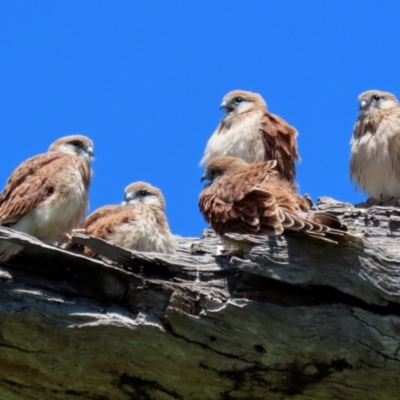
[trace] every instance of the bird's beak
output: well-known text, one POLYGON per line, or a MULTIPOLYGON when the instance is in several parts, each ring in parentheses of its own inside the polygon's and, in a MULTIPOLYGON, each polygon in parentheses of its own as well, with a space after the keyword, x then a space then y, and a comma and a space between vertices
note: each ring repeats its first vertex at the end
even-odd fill
POLYGON ((223 101, 220 105, 220 109, 228 107, 227 106, 227 102, 228 101, 224 100, 223 101))
POLYGON ((125 195, 124 203, 129 203, 132 199, 133 201, 133 197, 134 197, 132 193, 130 192, 125 195))
POLYGON ((205 181, 210 181, 208 182, 204 185, 204 189, 205 188, 209 187, 212 183, 212 182, 208 176, 206 175, 208 174, 204 174, 201 179, 201 183, 205 181))
POLYGON ((360 110, 365 108, 367 106, 368 102, 366 100, 362 100, 360 103, 360 110))
POLYGON ((89 146, 86 151, 89 156, 92 157, 94 156, 94 151, 93 147, 89 146))

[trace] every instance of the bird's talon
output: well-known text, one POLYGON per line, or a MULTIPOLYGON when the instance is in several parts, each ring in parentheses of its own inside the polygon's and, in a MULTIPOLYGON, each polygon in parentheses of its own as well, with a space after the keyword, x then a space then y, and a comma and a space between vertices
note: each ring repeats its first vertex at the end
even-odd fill
POLYGON ((72 241, 72 237, 69 233, 65 233, 65 237, 67 240, 68 241, 72 241))
POLYGON ((366 203, 369 207, 376 206, 381 206, 383 204, 382 195, 380 201, 373 197, 368 198, 366 202, 366 203))
POLYGON ((77 234, 81 233, 82 234, 86 234, 86 229, 82 228, 79 228, 71 230, 72 235, 73 234, 77 234))

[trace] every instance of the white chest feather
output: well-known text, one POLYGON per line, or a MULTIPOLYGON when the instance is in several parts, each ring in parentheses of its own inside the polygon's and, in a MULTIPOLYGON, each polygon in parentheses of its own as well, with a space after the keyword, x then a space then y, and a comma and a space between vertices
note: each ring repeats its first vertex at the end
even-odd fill
POLYGON ((352 139, 351 164, 351 176, 358 186, 362 188, 368 195, 378 200, 382 197, 384 203, 388 203, 391 198, 400 196, 399 162, 396 149, 391 149, 392 141, 395 132, 389 129, 385 129, 384 132, 379 132, 375 134, 368 132, 356 139, 352 139))
POLYGON ((233 122, 229 129, 224 129, 220 131, 216 130, 208 141, 201 164, 207 164, 214 158, 221 156, 228 156, 237 157, 243 159, 249 163, 263 161, 265 157, 265 150, 262 142, 262 138, 260 130, 260 123, 262 116, 262 112, 253 112, 249 116, 242 118, 237 122, 233 122))
POLYGON ((50 196, 20 220, 13 228, 30 234, 46 242, 53 243, 64 239, 64 235, 72 229, 77 228, 84 217, 88 207, 88 195, 82 179, 81 175, 77 169, 72 166, 64 171, 64 178, 59 184, 55 190, 54 194, 50 196))
POLYGON ((155 216, 149 213, 145 218, 138 218, 129 223, 122 224, 114 228, 114 232, 107 240, 120 246, 134 250, 145 252, 175 253, 175 242, 170 232, 160 232, 155 216))

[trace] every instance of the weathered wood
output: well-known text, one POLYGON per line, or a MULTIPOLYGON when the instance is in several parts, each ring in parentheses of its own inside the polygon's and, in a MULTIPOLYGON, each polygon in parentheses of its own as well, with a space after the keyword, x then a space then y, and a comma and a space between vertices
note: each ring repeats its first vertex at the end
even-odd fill
POLYGON ((319 208, 339 215, 360 238, 342 238, 337 245, 298 235, 267 238, 246 238, 256 245, 244 259, 218 254, 219 241, 210 230, 200 238, 178 238, 179 253, 172 255, 133 252, 84 235, 74 235, 74 241, 92 248, 105 257, 100 261, 69 252, 6 228, 0 228, 0 240, 8 240, 24 246, 25 251, 0 266, 0 399, 166 399, 397 399, 400 385, 400 221, 400 209, 387 207, 359 208, 325 198, 320 201, 319 208))

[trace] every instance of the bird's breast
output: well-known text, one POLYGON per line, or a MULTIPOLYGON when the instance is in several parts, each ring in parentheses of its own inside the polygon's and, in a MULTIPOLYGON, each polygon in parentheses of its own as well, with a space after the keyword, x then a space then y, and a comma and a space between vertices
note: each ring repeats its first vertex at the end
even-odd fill
MULTIPOLYGON (((150 211, 144 208, 141 210, 135 210, 135 218, 128 222, 114 227, 113 232, 107 240, 114 244, 134 250, 146 252, 153 252, 174 253, 175 245, 169 230, 168 226, 164 226, 160 227, 159 222, 154 214, 150 211)), ((167 224, 165 219, 165 224, 167 224)))
POLYGON ((400 195, 400 188, 399 171, 400 165, 392 159, 390 145, 393 136, 388 132, 366 132, 357 138, 353 138, 352 143, 350 166, 350 174, 355 183, 365 191, 369 196, 379 200, 382 195, 384 202, 388 202, 391 197, 400 195))
POLYGON ((37 231, 35 236, 45 241, 52 242, 58 241, 62 239, 65 233, 78 226, 84 217, 88 207, 88 195, 85 183, 79 170, 73 166, 68 166, 63 172, 62 178, 55 189, 54 193, 41 203, 36 209, 32 211, 36 226, 37 231))
POLYGON ((254 112, 250 115, 244 116, 237 116, 229 126, 216 130, 209 140, 202 160, 202 164, 206 164, 214 158, 221 156, 226 156, 237 157, 243 159, 249 163, 263 161, 265 157, 265 151, 260 130, 262 114, 254 112))

